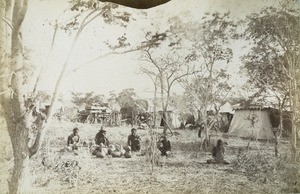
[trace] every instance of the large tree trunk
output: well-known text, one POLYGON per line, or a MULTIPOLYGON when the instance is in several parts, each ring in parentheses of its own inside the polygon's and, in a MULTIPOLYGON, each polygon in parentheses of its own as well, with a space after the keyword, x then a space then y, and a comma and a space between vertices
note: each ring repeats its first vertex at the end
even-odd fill
POLYGON ((23 69, 23 50, 21 30, 21 25, 24 19, 27 9, 27 0, 17 0, 13 1, 2 1, 1 4, 1 62, 0 70, 1 74, 1 104, 6 122, 13 149, 14 162, 13 171, 9 183, 9 193, 22 193, 25 181, 29 159, 28 137, 29 129, 28 131, 26 120, 28 111, 25 106, 22 87, 23 75, 22 73, 23 69))
POLYGON ((15 157, 14 166, 14 167, 11 178, 9 182, 9 193, 13 194, 22 193, 26 190, 28 183, 27 185, 26 181, 29 181, 25 178, 28 177, 29 165, 29 156, 23 157, 22 156, 16 159, 15 157))
POLYGON ((24 192, 27 186, 26 182, 26 178, 28 174, 29 159, 28 138, 28 130, 26 130, 25 122, 21 122, 17 124, 16 125, 12 123, 9 125, 9 132, 11 139, 13 148, 14 164, 13 170, 9 183, 9 193, 13 193, 12 194, 24 192))

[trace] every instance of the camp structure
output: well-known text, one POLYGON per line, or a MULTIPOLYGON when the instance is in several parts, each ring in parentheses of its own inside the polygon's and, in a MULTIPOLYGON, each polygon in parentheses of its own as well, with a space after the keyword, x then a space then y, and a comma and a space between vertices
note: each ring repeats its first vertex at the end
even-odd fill
POLYGON ((171 111, 166 111, 165 115, 164 116, 163 111, 159 111, 156 113, 155 126, 158 127, 164 127, 164 122, 165 120, 168 126, 165 127, 175 128, 179 128, 180 126, 180 122, 178 118, 178 116, 175 112, 171 111))
POLYGON ((244 107, 237 107, 239 106, 233 107, 235 111, 233 118, 230 125, 228 133, 230 135, 234 135, 240 137, 251 138, 265 140, 273 139, 274 138, 274 134, 272 129, 271 118, 270 119, 271 112, 271 108, 269 107, 255 106, 250 106, 246 108, 244 107))
POLYGON ((219 110, 220 120, 219 119, 220 123, 220 127, 221 131, 226 132, 228 132, 231 121, 233 117, 234 111, 230 103, 226 102, 224 105, 220 106, 219 110))
POLYGON ((226 124, 230 124, 231 121, 234 113, 234 111, 230 103, 226 102, 224 105, 220 106, 219 113, 221 116, 222 122, 224 122, 226 124))

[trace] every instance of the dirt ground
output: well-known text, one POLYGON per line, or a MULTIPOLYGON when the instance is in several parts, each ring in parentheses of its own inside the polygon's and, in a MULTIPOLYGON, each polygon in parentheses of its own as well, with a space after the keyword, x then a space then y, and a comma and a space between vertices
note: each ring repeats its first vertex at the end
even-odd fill
MULTIPOLYGON (((200 151, 200 143, 195 130, 177 130, 174 135, 167 136, 171 142, 173 155, 169 158, 157 157, 158 165, 154 166, 153 173, 151 173, 151 164, 146 157, 135 153, 131 159, 106 157, 102 159, 91 155, 87 147, 80 148, 78 156, 65 150, 66 140, 73 127, 78 127, 81 139, 87 141, 93 138, 100 128, 99 124, 87 124, 64 122, 55 122, 46 133, 47 137, 39 153, 32 158, 30 165, 29 186, 26 193, 147 193, 281 193, 298 192, 300 179, 299 165, 290 162, 288 141, 279 141, 279 157, 274 157, 274 142, 250 142, 250 150, 246 150, 249 141, 238 138, 226 138, 216 132, 212 134, 211 140, 214 144, 217 139, 222 139, 228 143, 226 147, 226 159, 231 163, 227 165, 207 164, 206 160, 211 157, 209 152, 200 151), (74 166, 62 166, 68 161, 73 162, 74 166), (60 167, 55 168, 56 164, 60 167)), ((130 133, 131 126, 106 128, 108 138, 112 144, 126 145, 127 137, 130 133)), ((150 137, 149 130, 137 130, 144 144, 150 137)), ((157 133, 163 132, 158 128, 157 133)), ((8 164, 5 168, 12 168, 8 164)))

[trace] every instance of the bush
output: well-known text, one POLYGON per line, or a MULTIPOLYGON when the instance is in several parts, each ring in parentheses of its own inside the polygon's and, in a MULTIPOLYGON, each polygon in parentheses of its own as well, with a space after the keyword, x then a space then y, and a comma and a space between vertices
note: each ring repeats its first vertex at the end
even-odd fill
POLYGON ((273 183, 283 183, 286 185, 282 185, 282 192, 300 192, 300 164, 293 163, 289 155, 285 154, 278 157, 275 157, 266 153, 258 152, 251 152, 247 151, 249 152, 240 153, 235 161, 231 162, 237 171, 238 170, 243 173, 247 176, 249 180, 253 180, 260 183, 265 183, 269 181, 273 183))

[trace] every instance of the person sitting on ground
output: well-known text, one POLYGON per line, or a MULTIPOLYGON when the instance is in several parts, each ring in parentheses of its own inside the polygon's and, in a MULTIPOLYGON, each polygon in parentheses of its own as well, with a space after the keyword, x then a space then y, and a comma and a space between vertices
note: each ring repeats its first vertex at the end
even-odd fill
POLYGON ((228 164, 230 163, 225 160, 224 161, 225 151, 224 144, 222 140, 220 139, 217 141, 217 145, 213 147, 212 151, 212 155, 213 159, 211 159, 207 160, 207 163, 212 164, 210 163, 217 164, 228 164))
POLYGON ((76 126, 73 130, 73 133, 72 134, 68 136, 67 142, 68 150, 72 151, 73 150, 78 150, 78 146, 80 139, 79 134, 79 130, 76 126))
POLYGON ((157 147, 160 151, 162 156, 169 156, 171 153, 171 144, 169 140, 167 140, 166 136, 160 136, 162 137, 158 140, 157 145, 157 147))
POLYGON ((96 135, 95 138, 95 144, 100 145, 102 143, 104 146, 108 147, 109 145, 109 141, 106 136, 106 132, 103 128, 102 126, 100 130, 96 135))
POLYGON ((131 129, 131 133, 128 137, 128 146, 132 147, 131 148, 131 151, 135 152, 140 151, 141 147, 140 143, 141 141, 141 139, 139 135, 137 135, 137 129, 133 128, 131 129))

